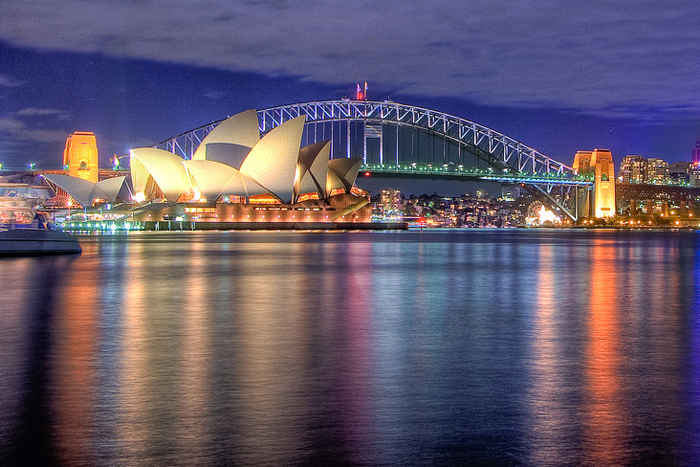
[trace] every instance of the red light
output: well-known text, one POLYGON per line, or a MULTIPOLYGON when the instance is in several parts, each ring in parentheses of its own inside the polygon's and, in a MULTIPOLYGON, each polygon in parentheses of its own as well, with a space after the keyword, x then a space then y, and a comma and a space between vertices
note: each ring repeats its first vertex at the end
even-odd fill
POLYGON ((364 94, 361 92, 359 92, 357 96, 358 100, 363 100, 364 98, 364 94))
POLYGON ((370 172, 365 172, 365 176, 368 177, 370 176, 370 172))

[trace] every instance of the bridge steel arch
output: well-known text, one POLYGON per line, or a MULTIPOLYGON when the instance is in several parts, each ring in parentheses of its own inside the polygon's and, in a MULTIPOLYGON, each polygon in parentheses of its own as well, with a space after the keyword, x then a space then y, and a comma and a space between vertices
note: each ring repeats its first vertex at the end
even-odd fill
MULTIPOLYGON (((578 219, 579 206, 584 203, 585 194, 591 185, 590 181, 577 177, 573 168, 555 160, 524 144, 492 129, 468 120, 433 110, 387 101, 382 102, 342 99, 338 100, 299 103, 273 107, 257 111, 260 132, 264 134, 286 121, 301 116, 306 116, 304 140, 307 145, 327 138, 331 140, 331 157, 359 155, 363 158, 364 170, 371 170, 367 153, 367 140, 379 139, 379 164, 385 173, 396 165, 396 174, 400 176, 401 170, 399 158, 399 128, 410 128, 443 139, 443 151, 449 143, 459 149, 458 159, 462 160, 463 152, 485 163, 492 171, 479 179, 507 183, 521 183, 528 191, 541 197, 552 209, 574 220, 578 219), (391 164, 383 152, 383 130, 386 125, 396 126, 396 154, 391 164), (363 142, 362 154, 357 154, 357 139, 363 142), (330 123, 330 135, 325 131, 330 123)), ((189 131, 155 145, 189 159, 207 134, 220 123, 222 119, 189 131)), ((437 172, 432 178, 441 178, 437 172)))

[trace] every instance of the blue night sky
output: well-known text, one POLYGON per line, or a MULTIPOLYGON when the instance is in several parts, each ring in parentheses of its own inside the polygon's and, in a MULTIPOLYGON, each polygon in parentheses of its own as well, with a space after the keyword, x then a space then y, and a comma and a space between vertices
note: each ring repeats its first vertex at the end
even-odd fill
POLYGON ((95 131, 103 165, 111 154, 126 154, 130 147, 150 145, 209 122, 249 109, 354 95, 355 83, 369 81, 369 98, 431 108, 486 125, 569 165, 577 149, 610 148, 617 161, 629 153, 673 161, 686 160, 700 135, 700 1, 594 0, 579 2, 543 0, 406 1, 324 1, 290 2, 285 0, 213 1, 151 1, 3 0, 0 18, 0 161, 7 167, 21 167, 32 161, 40 168, 58 168, 66 137, 75 130, 95 131))

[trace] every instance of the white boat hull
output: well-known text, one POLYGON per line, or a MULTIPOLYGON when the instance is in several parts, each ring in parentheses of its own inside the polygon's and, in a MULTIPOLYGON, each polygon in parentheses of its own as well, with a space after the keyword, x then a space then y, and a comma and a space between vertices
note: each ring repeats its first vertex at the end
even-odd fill
POLYGON ((81 253, 82 250, 76 238, 66 233, 39 229, 29 229, 20 228, 0 231, 0 256, 48 255, 53 254, 62 254, 81 253))

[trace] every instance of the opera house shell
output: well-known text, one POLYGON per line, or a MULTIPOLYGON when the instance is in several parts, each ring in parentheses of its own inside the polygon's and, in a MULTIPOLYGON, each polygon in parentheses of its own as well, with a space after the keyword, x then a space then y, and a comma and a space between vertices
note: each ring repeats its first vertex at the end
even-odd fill
POLYGON ((96 183, 64 174, 44 173, 44 177, 57 194, 62 193, 55 202, 69 207, 78 204, 85 208, 104 203, 137 202, 138 206, 130 205, 129 216, 136 221, 177 220, 195 222, 256 222, 260 223, 277 222, 297 223, 302 222, 370 222, 369 194, 353 186, 362 161, 358 158, 330 159, 330 141, 324 141, 301 147, 305 121, 303 116, 284 122, 261 137, 258 127, 258 119, 256 110, 248 110, 223 121, 207 134, 188 160, 165 150, 152 147, 135 148, 130 151, 130 187, 125 176, 111 177, 96 183))
POLYGON ((260 137, 256 110, 249 110, 226 119, 207 134, 189 161, 162 149, 146 147, 132 149, 130 155, 131 177, 135 200, 156 203, 176 203, 185 213, 163 207, 160 214, 152 209, 144 220, 158 220, 159 216, 183 215, 189 219, 238 222, 243 221, 321 222, 334 221, 368 221, 370 217, 367 194, 353 186, 362 160, 358 158, 330 159, 330 140, 301 147, 305 120, 303 116, 285 122, 260 137))

